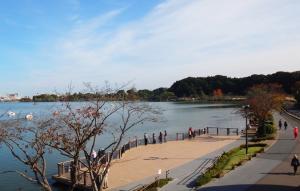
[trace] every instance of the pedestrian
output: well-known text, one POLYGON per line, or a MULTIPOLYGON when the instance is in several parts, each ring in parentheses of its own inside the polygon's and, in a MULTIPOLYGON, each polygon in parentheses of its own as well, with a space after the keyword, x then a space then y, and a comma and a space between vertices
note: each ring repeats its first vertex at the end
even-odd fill
POLYGON ((159 134, 159 142, 162 143, 163 135, 161 131, 159 134))
POLYGON ((92 159, 92 163, 95 163, 96 162, 97 154, 95 150, 93 150, 91 154, 92 159))
POLYGON ((156 138, 155 133, 152 134, 153 144, 156 144, 156 138))
POLYGON ((192 137, 192 127, 189 127, 188 134, 189 139, 193 138, 192 137))
POLYGON ((197 137, 196 136, 196 130, 194 130, 193 133, 193 138, 197 137))
POLYGON ((298 158, 299 157, 295 154, 291 162, 291 166, 293 166, 294 174, 295 175, 296 175, 298 166, 300 165, 298 158))
POLYGON ((298 136, 298 127, 295 126, 293 130, 295 140, 298 136))
POLYGON ((102 148, 100 148, 98 152, 98 159, 100 163, 104 160, 105 160, 105 150, 102 148))
POLYGON ((279 128, 281 131, 282 123, 281 118, 278 123, 279 128))
POLYGON ((164 142, 167 142, 167 131, 165 129, 164 134, 164 142))
POLYGON ((284 123, 285 131, 287 129, 288 125, 286 121, 284 123))
POLYGON ((144 141, 146 147, 148 143, 148 136, 146 132, 144 135, 144 141))

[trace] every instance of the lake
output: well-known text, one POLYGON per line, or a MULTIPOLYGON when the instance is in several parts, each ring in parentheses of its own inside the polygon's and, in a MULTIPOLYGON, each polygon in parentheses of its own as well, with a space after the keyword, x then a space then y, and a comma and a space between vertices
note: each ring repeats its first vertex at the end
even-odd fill
MULTIPOLYGON (((203 128, 208 126, 225 127, 237 128, 242 129, 244 126, 245 121, 237 112, 238 108, 227 104, 190 104, 167 102, 156 102, 154 103, 148 103, 162 108, 164 121, 157 123, 145 123, 141 126, 131 129, 126 138, 127 140, 136 136, 142 138, 144 133, 152 134, 154 132, 157 136, 160 131, 167 130, 168 135, 173 135, 179 132, 187 132, 188 128, 192 127, 196 129, 203 128)), ((58 103, 39 103, 35 104, 31 103, 0 103, 0 114, 10 111, 16 112, 18 116, 22 117, 29 113, 33 113, 33 116, 49 115, 52 110, 57 107, 58 103)), ((0 191, 8 191, 21 189, 24 190, 40 190, 38 186, 29 182, 23 178, 13 173, 6 174, 0 174, 0 191)), ((27 168, 21 164, 12 157, 5 147, 1 146, 0 149, 0 171, 18 170, 23 171, 27 168)), ((50 179, 51 175, 58 173, 56 164, 65 159, 55 152, 47 155, 47 160, 48 174, 50 179)), ((111 137, 104 135, 97 142, 96 148, 101 148, 111 137)), ((59 191, 58 186, 55 190, 59 191)), ((82 103, 75 103, 80 105, 82 103)))

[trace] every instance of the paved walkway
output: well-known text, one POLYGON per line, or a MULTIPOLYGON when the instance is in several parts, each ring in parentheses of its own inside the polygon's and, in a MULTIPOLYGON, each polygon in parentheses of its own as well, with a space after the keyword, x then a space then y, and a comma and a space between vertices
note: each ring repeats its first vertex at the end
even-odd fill
POLYGON ((255 158, 251 161, 242 166, 227 174, 222 178, 214 181, 197 190, 202 191, 256 191, 260 190, 267 191, 283 191, 298 190, 300 175, 294 176, 292 174, 292 169, 290 165, 290 161, 292 157, 295 153, 299 154, 300 150, 300 145, 298 140, 293 140, 292 127, 296 125, 299 127, 299 122, 287 116, 283 116, 275 115, 275 120, 276 122, 280 119, 278 118, 285 119, 288 121, 289 126, 287 130, 281 130, 279 133, 278 141, 269 149, 264 153, 255 158))
MULTIPOLYGON (((162 191, 167 190, 181 190, 179 191, 187 190, 191 190, 194 181, 202 171, 206 169, 207 167, 211 165, 216 156, 218 156, 222 154, 222 153, 242 144, 243 140, 237 140, 220 149, 217 150, 204 156, 187 163, 183 165, 170 170, 169 173, 169 177, 172 177, 174 180, 160 190, 162 191)), ((130 191, 143 185, 148 184, 155 181, 155 176, 151 176, 142 180, 128 184, 128 185, 117 188, 112 190, 130 191)), ((164 171, 161 177, 165 176, 164 171)))
MULTIPOLYGON (((280 119, 287 120, 289 125, 288 129, 279 131, 278 139, 267 151, 254 158, 243 166, 239 167, 225 175, 224 177, 217 179, 202 187, 197 189, 200 191, 261 191, 289 191, 300 190, 298 186, 300 185, 300 171, 298 175, 294 176, 290 164, 291 159, 294 154, 300 154, 300 141, 293 139, 292 127, 296 126, 300 127, 300 122, 288 116, 282 116, 275 114, 274 118, 276 123, 280 119)), ((233 143, 232 143, 221 149, 219 149, 203 157, 197 159, 174 169, 170 170, 170 177, 175 179, 167 185, 160 189, 160 191, 179 191, 196 190, 194 187, 194 183, 199 174, 211 165, 216 156, 220 155, 225 151, 227 151, 244 143, 244 140, 239 140, 233 143)), ((122 187, 115 190, 129 191, 144 184, 147 184, 154 181, 155 176, 153 176, 145 179, 122 187)))
POLYGON ((194 184, 195 181, 201 172, 205 171, 211 165, 213 161, 216 157, 221 155, 224 152, 226 152, 237 146, 241 145, 244 141, 243 140, 239 140, 223 148, 215 151, 205 156, 198 159, 187 164, 171 170, 170 175, 174 180, 160 190, 161 191, 172 191, 179 190, 177 191, 193 190, 194 184))

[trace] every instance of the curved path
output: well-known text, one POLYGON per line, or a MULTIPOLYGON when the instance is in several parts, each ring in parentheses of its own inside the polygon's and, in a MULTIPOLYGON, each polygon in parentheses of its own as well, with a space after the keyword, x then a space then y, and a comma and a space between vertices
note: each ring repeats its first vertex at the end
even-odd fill
POLYGON ((300 181, 299 183, 300 175, 293 176, 290 164, 291 159, 294 154, 300 154, 300 147, 299 140, 294 140, 293 136, 292 127, 300 125, 300 122, 286 115, 282 116, 275 114, 274 118, 276 122, 280 119, 287 120, 289 127, 285 130, 280 130, 279 133, 278 138, 274 145, 265 152, 244 165, 227 174, 222 178, 212 182, 199 189, 201 191, 256 191, 260 190, 267 191, 282 191, 299 190, 300 181))
MULTIPOLYGON (((191 140, 179 141, 171 141, 163 144, 159 144, 143 146, 127 151, 120 160, 114 161, 109 174, 109 189, 116 190, 129 190, 142 184, 152 183, 160 168, 162 171, 162 176, 165 176, 165 171, 171 169, 175 169, 179 166, 195 161, 199 164, 198 158, 220 149, 227 145, 229 145, 234 142, 239 138, 238 136, 230 137, 215 137, 201 136, 191 140)), ((173 177, 173 170, 171 170, 169 175, 173 177)), ((191 170, 195 169, 195 166, 191 166, 191 170)))

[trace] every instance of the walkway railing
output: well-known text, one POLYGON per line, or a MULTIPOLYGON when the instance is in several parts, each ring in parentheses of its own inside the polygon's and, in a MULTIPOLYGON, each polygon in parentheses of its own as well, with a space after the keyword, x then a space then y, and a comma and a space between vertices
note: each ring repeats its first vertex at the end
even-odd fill
POLYGON ((283 108, 281 110, 286 114, 293 118, 297 120, 300 120, 300 116, 297 115, 291 112, 290 112, 287 110, 283 108))
MULTIPOLYGON (((130 140, 112 154, 112 160, 121 159, 122 155, 127 151, 133 148, 135 148, 139 146, 145 145, 145 143, 144 139, 140 139, 136 138, 132 140, 130 140)), ((70 173, 71 166, 72 160, 67 161, 61 162, 57 164, 58 172, 57 176, 62 176, 67 173, 70 173)), ((172 135, 169 135, 166 137, 167 141, 172 141, 183 140, 187 138, 188 138, 188 133, 177 133, 172 135)), ((205 134, 207 130, 203 129, 195 129, 194 132, 195 132, 195 136, 199 136, 205 134)), ((109 159, 111 152, 107 152, 103 158, 102 163, 106 163, 109 159)), ((149 139, 148 144, 154 144, 152 137, 150 138, 149 139)), ((80 163, 80 169, 85 167, 80 163)), ((160 144, 159 141, 156 140, 156 144, 160 144)), ((81 161, 85 161, 85 158, 82 158, 81 161)), ((161 143, 164 143, 164 139, 163 137, 163 142, 161 143)))
POLYGON ((230 128, 214 127, 208 127, 206 128, 207 134, 220 135, 220 134, 229 136, 229 135, 233 133, 234 134, 239 135, 239 129, 237 128, 230 128))
MULTIPOLYGON (((145 143, 144 139, 140 139, 136 138, 132 140, 130 140, 112 154, 112 160, 114 160, 121 159, 123 154, 127 151, 133 148, 135 148, 139 146, 145 145, 145 143)), ((236 128, 230 128, 210 127, 206 127, 208 128, 200 129, 194 129, 192 138, 193 137, 199 136, 208 133, 206 134, 210 134, 213 132, 213 128, 217 133, 215 134, 219 135, 222 134, 222 131, 226 130, 226 134, 229 135, 233 132, 238 135, 238 129, 236 128)), ((72 162, 72 160, 67 161, 61 162, 57 164, 58 172, 57 177, 62 177, 70 174, 72 162)), ((184 140, 190 138, 191 138, 188 133, 177 133, 175 134, 171 134, 166 137, 167 141, 173 141, 184 140)), ((110 160, 111 152, 107 152, 101 161, 103 164, 110 160)), ((154 144, 153 138, 152 137, 148 139, 148 144, 154 144)), ((85 183, 87 182, 86 177, 87 179, 86 173, 82 173, 85 183)), ((80 169, 82 169, 86 166, 80 163, 80 169)), ((81 158, 81 161, 85 162, 86 158, 81 158)), ((161 144, 165 142, 163 136, 161 144)), ((156 144, 160 144, 160 142, 156 140, 156 144)))

